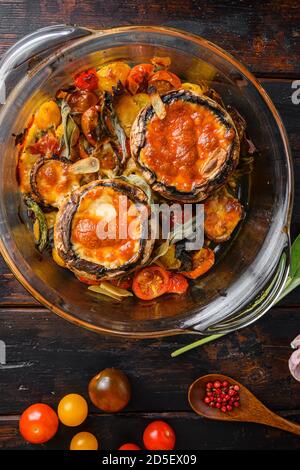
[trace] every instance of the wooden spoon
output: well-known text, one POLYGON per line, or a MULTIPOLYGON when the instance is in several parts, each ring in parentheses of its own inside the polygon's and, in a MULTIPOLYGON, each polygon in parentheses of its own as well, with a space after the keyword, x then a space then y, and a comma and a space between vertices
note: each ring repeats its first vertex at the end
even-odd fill
POLYGON ((265 406, 244 386, 235 380, 224 375, 216 374, 209 374, 196 379, 189 388, 188 395, 189 404, 196 413, 207 418, 225 421, 231 421, 252 422, 266 425, 284 430, 296 434, 300 436, 300 425, 291 422, 274 413, 265 406), (240 388, 240 408, 233 408, 232 411, 224 413, 218 409, 209 407, 203 400, 206 393, 206 386, 207 382, 213 382, 217 380, 221 381, 227 381, 231 385, 238 385, 240 388))

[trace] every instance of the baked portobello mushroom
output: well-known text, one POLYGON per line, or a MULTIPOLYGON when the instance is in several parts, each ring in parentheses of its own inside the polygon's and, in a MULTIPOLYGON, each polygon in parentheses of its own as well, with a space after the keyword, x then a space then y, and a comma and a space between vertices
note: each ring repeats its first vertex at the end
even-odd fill
POLYGON ((151 254, 154 240, 150 239, 150 220, 151 214, 146 194, 139 188, 126 182, 120 178, 97 180, 87 184, 69 195, 59 209, 54 230, 54 246, 59 256, 64 262, 67 268, 74 272, 77 277, 93 281, 109 279, 131 271, 145 263, 151 254), (128 229, 124 237, 120 236, 119 228, 125 219, 128 229), (111 236, 106 236, 109 232, 109 221, 116 230, 111 236), (127 205, 119 208, 120 196, 126 196, 122 203, 127 205))
POLYGON ((36 199, 45 207, 59 207, 64 197, 75 189, 79 188, 82 178, 82 174, 77 174, 71 171, 73 165, 69 159, 56 156, 49 157, 42 157, 37 160, 31 169, 30 178, 30 183, 32 192, 36 199))
POLYGON ((195 202, 203 200, 214 190, 225 183, 227 179, 238 163, 240 148, 239 136, 232 119, 227 111, 209 97, 181 89, 172 91, 161 96, 166 112, 164 119, 159 118, 151 104, 145 107, 138 115, 132 127, 130 141, 132 155, 143 172, 144 177, 154 190, 171 200, 186 202, 195 202))

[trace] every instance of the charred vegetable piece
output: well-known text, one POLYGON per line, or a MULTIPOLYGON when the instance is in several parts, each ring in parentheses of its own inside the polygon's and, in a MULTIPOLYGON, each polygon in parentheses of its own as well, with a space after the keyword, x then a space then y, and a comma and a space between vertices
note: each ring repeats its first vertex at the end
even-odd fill
POLYGON ((244 212, 243 207, 239 201, 235 198, 227 195, 222 192, 219 194, 214 195, 204 202, 205 221, 204 226, 206 236, 210 239, 216 242, 224 242, 228 240, 239 222, 243 218, 244 212))
POLYGON ((126 81, 131 69, 130 69, 129 65, 124 62, 118 61, 102 66, 97 70, 99 90, 104 91, 112 93, 113 92, 113 88, 118 86, 118 82, 121 82, 122 86, 126 84, 126 81))
POLYGON ((48 239, 48 231, 46 219, 44 214, 39 206, 33 199, 28 196, 24 196, 24 201, 29 210, 33 213, 35 220, 34 225, 35 223, 35 242, 38 249, 41 253, 47 247, 48 239))
POLYGON ((80 186, 81 175, 72 172, 72 163, 67 159, 54 156, 51 158, 42 157, 33 165, 30 176, 30 181, 32 192, 45 207, 59 207, 64 197, 75 189, 80 186))
POLYGON ((54 244, 59 256, 63 259, 67 267, 78 276, 91 280, 100 281, 117 277, 125 273, 132 271, 147 261, 152 251, 154 240, 148 239, 150 219, 150 213, 147 196, 142 190, 120 179, 105 179, 92 182, 78 189, 65 199, 58 212, 54 232, 54 244), (118 230, 121 212, 131 230, 123 236, 118 230), (125 200, 119 197, 126 196, 125 200))
POLYGON ((92 91, 97 89, 98 87, 98 79, 97 72, 95 68, 91 68, 76 75, 74 82, 76 87, 82 90, 88 91, 92 91))
POLYGON ((153 266, 142 269, 135 274, 132 287, 134 294, 139 298, 143 300, 151 300, 162 295, 168 291, 169 285, 169 273, 164 268, 157 266, 153 266))
POLYGON ((101 108, 99 105, 95 105, 86 110, 82 115, 81 121, 81 125, 82 131, 86 139, 92 146, 96 146, 98 141, 99 143, 103 137, 104 133, 103 126, 101 120, 101 108))
POLYGON ((182 272, 182 274, 190 279, 195 279, 204 274, 214 265, 215 259, 214 252, 209 248, 205 247, 197 251, 192 254, 192 270, 187 272, 182 272))
POLYGON ((240 146, 239 137, 233 122, 229 114, 215 102, 205 96, 200 96, 185 90, 171 92, 161 96, 167 116, 161 120, 156 114, 152 105, 148 105, 140 112, 132 127, 130 141, 132 155, 141 169, 144 177, 153 189, 169 199, 185 202, 195 202, 205 199, 211 192, 225 183, 228 177, 236 167, 239 158, 240 146))

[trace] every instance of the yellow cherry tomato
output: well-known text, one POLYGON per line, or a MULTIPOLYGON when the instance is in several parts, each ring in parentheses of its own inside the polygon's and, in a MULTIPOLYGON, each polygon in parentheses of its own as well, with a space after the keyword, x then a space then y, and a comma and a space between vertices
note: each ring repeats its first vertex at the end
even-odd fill
POLYGON ((58 415, 61 422, 67 426, 78 426, 85 421, 88 413, 88 406, 86 401, 81 395, 75 394, 68 394, 61 399, 58 406, 58 415))
POLYGON ((55 101, 51 100, 42 104, 38 110, 35 116, 35 124, 41 129, 46 129, 52 126, 58 127, 61 121, 61 116, 60 109, 55 101))
POLYGON ((98 442, 96 438, 92 433, 86 432, 80 432, 75 435, 72 439, 70 445, 70 450, 97 450, 98 448, 98 442))
POLYGON ((124 62, 118 61, 103 66, 99 68, 97 72, 98 80, 98 85, 101 91, 105 91, 112 92, 112 87, 116 87, 119 81, 124 85, 126 84, 126 80, 129 73, 131 69, 129 65, 124 62))

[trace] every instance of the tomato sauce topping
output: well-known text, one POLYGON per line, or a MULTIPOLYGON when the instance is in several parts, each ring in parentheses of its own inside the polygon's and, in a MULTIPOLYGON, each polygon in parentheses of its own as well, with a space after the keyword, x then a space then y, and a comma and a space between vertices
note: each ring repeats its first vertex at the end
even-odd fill
POLYGON ((57 160, 50 160, 41 166, 36 177, 37 189, 45 201, 46 202, 51 205, 58 205, 61 199, 67 194, 77 187, 79 187, 79 176, 71 173, 69 170, 69 165, 57 160))
POLYGON ((158 180, 167 185, 174 185, 178 190, 187 192, 193 190, 194 186, 203 183, 207 178, 207 173, 213 171, 222 166, 226 159, 228 151, 235 135, 234 129, 227 129, 213 112, 204 106, 183 101, 178 101, 166 106, 167 113, 165 119, 160 119, 155 115, 147 125, 145 146, 141 152, 141 162, 154 171, 158 180))
POLYGON ((133 202, 127 198, 120 201, 120 193, 109 187, 98 187, 88 192, 83 198, 73 219, 71 242, 75 250, 80 258, 107 266, 113 266, 118 267, 130 260, 138 252, 140 240, 141 224, 141 215, 135 207, 133 202), (121 224, 126 224, 125 232, 121 233, 121 224), (119 215, 122 211, 122 217, 119 215))

